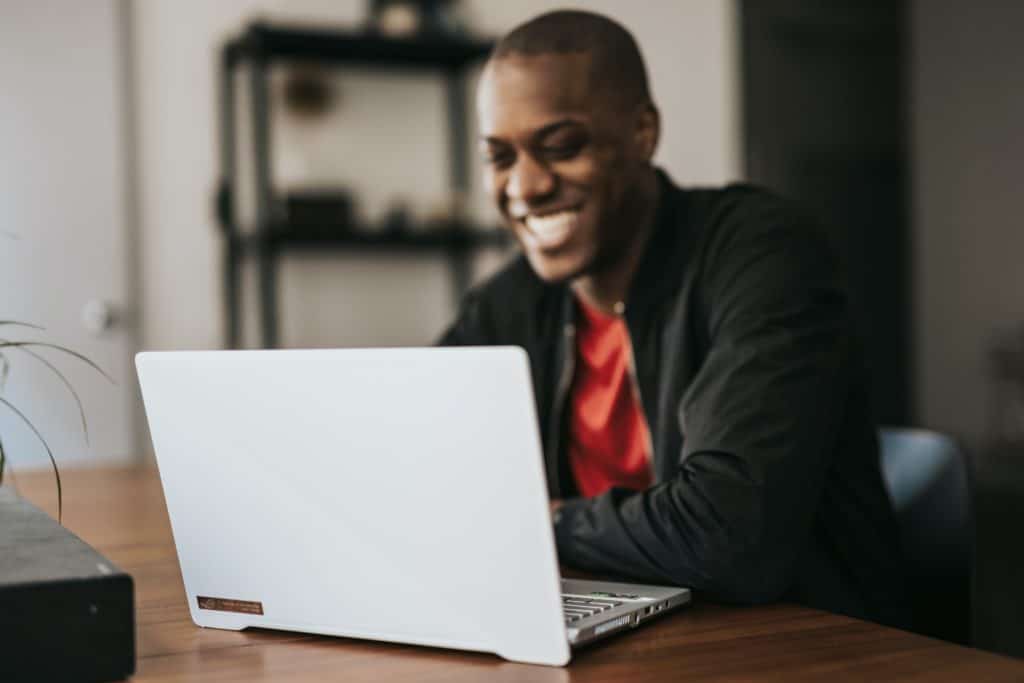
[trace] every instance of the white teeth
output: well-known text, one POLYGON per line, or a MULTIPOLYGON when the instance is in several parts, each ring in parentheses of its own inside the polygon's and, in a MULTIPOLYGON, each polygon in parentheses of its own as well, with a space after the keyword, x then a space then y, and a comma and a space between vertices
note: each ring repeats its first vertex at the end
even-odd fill
POLYGON ((542 244, 548 246, 556 245, 566 238, 575 226, 579 214, 579 210, 567 210, 542 216, 528 216, 525 220, 527 227, 542 244))

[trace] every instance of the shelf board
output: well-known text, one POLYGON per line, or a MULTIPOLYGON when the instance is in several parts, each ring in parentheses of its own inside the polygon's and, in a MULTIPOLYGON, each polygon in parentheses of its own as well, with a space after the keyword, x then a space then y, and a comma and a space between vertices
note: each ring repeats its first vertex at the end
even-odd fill
MULTIPOLYGON (((269 235, 271 245, 277 250, 338 249, 356 249, 406 251, 436 251, 490 247, 503 247, 512 243, 505 230, 495 229, 481 230, 461 228, 451 228, 419 232, 364 232, 313 233, 274 231, 269 235)), ((247 248, 254 248, 260 243, 260 236, 256 234, 240 236, 241 244, 247 248)))
POLYGON ((229 42, 226 47, 227 58, 232 62, 242 58, 262 58, 269 61, 278 60, 316 61, 337 64, 355 64, 367 66, 386 66, 427 69, 458 69, 487 56, 493 45, 492 41, 472 37, 444 36, 426 34, 397 38, 367 31, 335 30, 307 27, 271 25, 257 22, 250 25, 241 37, 229 42))

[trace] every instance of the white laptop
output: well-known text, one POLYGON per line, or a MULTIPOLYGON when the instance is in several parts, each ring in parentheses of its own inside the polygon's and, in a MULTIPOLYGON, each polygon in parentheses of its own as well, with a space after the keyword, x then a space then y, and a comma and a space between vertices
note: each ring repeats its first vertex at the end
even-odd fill
POLYGON ((691 600, 687 589, 561 579, 556 555, 527 354, 517 347, 347 350, 148 352, 137 355, 136 363, 191 615, 196 625, 226 629, 267 628, 490 652, 510 660, 553 665, 567 664, 571 648, 627 629, 691 600))

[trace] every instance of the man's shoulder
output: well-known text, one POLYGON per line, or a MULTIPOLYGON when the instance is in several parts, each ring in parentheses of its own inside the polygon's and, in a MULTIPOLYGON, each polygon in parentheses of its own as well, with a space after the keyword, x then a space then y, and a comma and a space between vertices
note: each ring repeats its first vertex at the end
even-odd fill
POLYGON ((748 183, 734 183, 716 188, 696 188, 681 190, 686 197, 688 222, 696 234, 698 249, 706 259, 715 259, 738 250, 749 248, 769 248, 771 244, 799 243, 819 249, 824 253, 832 251, 820 223, 807 208, 766 188, 748 183))
POLYGON ((680 190, 685 194, 691 219, 709 229, 769 229, 773 227, 798 225, 808 227, 814 222, 805 207, 764 187, 748 183, 732 183, 720 187, 708 188, 702 187, 680 190))

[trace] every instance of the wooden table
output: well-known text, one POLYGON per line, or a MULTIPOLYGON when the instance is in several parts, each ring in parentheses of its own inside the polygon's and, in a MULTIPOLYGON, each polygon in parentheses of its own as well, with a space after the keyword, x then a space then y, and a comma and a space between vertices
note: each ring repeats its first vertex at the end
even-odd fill
MULTIPOLYGON (((234 632, 198 628, 190 621, 161 488, 154 469, 101 469, 63 471, 65 525, 135 577, 138 663, 135 681, 389 681, 620 681, 831 680, 1024 681, 1023 662, 812 609, 784 604, 751 608, 724 607, 700 602, 632 632, 579 652, 565 669, 509 663, 489 655, 261 630, 234 632)), ((36 472, 16 475, 15 481, 22 494, 53 515, 57 511, 52 475, 36 472)))

